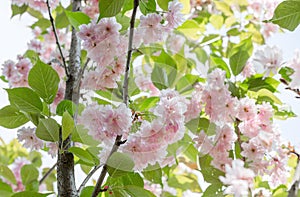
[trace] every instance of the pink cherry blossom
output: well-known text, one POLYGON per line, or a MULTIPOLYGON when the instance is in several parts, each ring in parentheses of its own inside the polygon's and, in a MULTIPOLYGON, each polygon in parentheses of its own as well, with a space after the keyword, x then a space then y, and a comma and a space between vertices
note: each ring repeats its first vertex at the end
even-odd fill
POLYGON ((245 143, 245 142, 241 144, 242 150, 241 155, 246 158, 253 161, 260 160, 264 157, 265 149, 261 144, 259 139, 257 138, 253 138, 247 143, 245 143))
POLYGON ((58 152, 58 144, 55 142, 50 142, 46 143, 46 145, 49 149, 48 153, 50 154, 52 158, 56 157, 56 156, 58 152))
POLYGON ((30 148, 32 150, 38 150, 42 148, 43 148, 44 145, 42 140, 37 137, 35 133, 35 129, 34 128, 26 127, 28 128, 23 127, 17 131, 17 137, 20 142, 24 141, 23 146, 26 148, 30 148))
POLYGON ((174 34, 175 35, 171 35, 167 41, 167 45, 169 49, 171 52, 171 53, 175 54, 179 52, 183 47, 185 42, 185 38, 184 37, 180 35, 174 34))
POLYGON ((115 137, 129 131, 132 121, 131 112, 124 104, 120 104, 117 108, 114 108, 110 105, 105 105, 105 106, 94 104, 92 104, 87 106, 78 119, 78 123, 84 125, 84 127, 88 129, 88 134, 92 136, 95 139, 105 143, 109 143, 114 140, 115 137))
POLYGON ((247 196, 248 194, 248 190, 253 188, 254 184, 253 185, 254 177, 255 175, 253 171, 244 167, 244 162, 238 159, 237 160, 233 160, 231 166, 227 164, 225 166, 225 177, 222 176, 218 178, 226 185, 228 185, 224 193, 227 194, 233 194, 237 197, 247 196))
POLYGON ((152 13, 145 16, 142 15, 140 18, 140 25, 139 25, 137 30, 136 33, 137 34, 143 35, 143 40, 145 44, 148 44, 160 41, 162 41, 164 33, 164 28, 161 23, 162 19, 163 19, 160 15, 153 13, 152 13))
POLYGON ((183 10, 183 5, 177 0, 172 0, 174 1, 170 1, 168 5, 168 10, 166 18, 167 22, 168 22, 167 27, 171 29, 176 28, 183 23, 184 20, 183 15, 181 12, 182 8, 183 10))
POLYGON ((255 104, 255 100, 254 99, 246 98, 241 98, 239 102, 237 118, 240 120, 248 120, 254 117, 257 113, 257 109, 255 104))
POLYGON ((267 45, 262 48, 257 50, 254 55, 253 61, 253 65, 255 66, 258 71, 261 70, 265 73, 264 76, 265 77, 269 76, 271 73, 275 74, 277 73, 277 69, 280 67, 283 62, 282 56, 282 52, 277 46, 273 46, 271 47, 267 45))

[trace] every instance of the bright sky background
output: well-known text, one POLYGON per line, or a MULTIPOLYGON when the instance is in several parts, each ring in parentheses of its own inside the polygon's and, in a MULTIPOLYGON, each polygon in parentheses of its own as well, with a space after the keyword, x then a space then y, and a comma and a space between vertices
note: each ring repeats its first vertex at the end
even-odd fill
MULTIPOLYGON (((2 65, 4 61, 9 59, 16 60, 17 54, 23 54, 27 48, 27 43, 32 37, 30 28, 26 27, 33 23, 32 18, 26 14, 23 15, 21 19, 17 16, 10 20, 11 13, 9 0, 0 0, 0 15, 1 23, 2 27, 0 33, 0 65, 2 65)), ((292 32, 288 32, 284 34, 279 34, 273 37, 266 42, 271 45, 277 44, 282 50, 284 56, 286 60, 290 59, 293 55, 295 49, 298 48, 300 49, 300 28, 298 27, 296 31, 292 32)), ((277 121, 282 132, 282 135, 289 140, 300 150, 300 119, 298 116, 297 118, 293 118, 286 121, 277 121)), ((286 103, 291 106, 293 110, 296 114, 300 115, 300 99, 295 99, 295 94, 282 88, 281 88, 280 92, 283 94, 278 94, 283 103, 286 103)), ((8 99, 6 94, 3 88, 7 87, 5 83, 0 80, 0 108, 8 104, 8 99)), ((0 127, 0 137, 4 139, 5 141, 9 141, 16 136, 16 132, 12 130, 8 130, 0 127)))

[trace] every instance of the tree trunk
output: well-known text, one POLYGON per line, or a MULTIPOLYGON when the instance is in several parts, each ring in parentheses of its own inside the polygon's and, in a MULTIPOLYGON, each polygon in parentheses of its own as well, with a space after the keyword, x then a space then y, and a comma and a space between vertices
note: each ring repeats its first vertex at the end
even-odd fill
MULTIPOLYGON (((70 135, 66 140, 62 141, 62 133, 60 130, 60 134, 59 145, 60 149, 58 154, 57 167, 57 179, 58 197, 79 197, 77 192, 75 183, 74 164, 74 157, 72 153, 68 152, 68 149, 73 146, 73 143, 70 135)), ((80 41, 76 35, 76 31, 72 26, 72 37, 70 51, 69 59, 68 74, 66 84, 65 95, 65 99, 73 101, 77 105, 78 105, 80 93, 79 90, 79 83, 80 77, 79 79, 80 65, 80 41)), ((72 0, 73 11, 80 11, 81 2, 80 0, 72 0)))

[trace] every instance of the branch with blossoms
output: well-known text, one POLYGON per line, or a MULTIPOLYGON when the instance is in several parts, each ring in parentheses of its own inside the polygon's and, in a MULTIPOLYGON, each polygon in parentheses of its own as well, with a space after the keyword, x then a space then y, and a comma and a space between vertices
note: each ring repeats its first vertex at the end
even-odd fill
MULTIPOLYGON (((126 63, 124 79, 123 88, 123 102, 127 107, 128 103, 128 90, 129 70, 131 61, 132 49, 134 32, 134 28, 135 20, 137 9, 139 5, 139 0, 134 0, 133 10, 130 22, 129 42, 128 45, 127 59, 126 63)), ((101 191, 101 187, 103 183, 105 177, 107 173, 107 162, 110 157, 113 153, 117 151, 120 145, 125 143, 127 141, 122 141, 122 135, 117 135, 113 146, 105 163, 103 167, 100 175, 97 181, 95 188, 93 192, 92 197, 96 197, 101 191)))

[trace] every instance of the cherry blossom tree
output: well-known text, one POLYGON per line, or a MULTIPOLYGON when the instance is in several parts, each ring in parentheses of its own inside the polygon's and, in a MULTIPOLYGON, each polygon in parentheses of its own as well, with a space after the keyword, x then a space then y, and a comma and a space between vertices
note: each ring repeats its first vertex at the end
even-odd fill
POLYGON ((7 144, 2 140, 0 150, 0 196, 47 196, 51 195, 80 197, 89 196, 188 196, 192 195, 213 196, 297 196, 300 178, 299 155, 288 141, 282 138, 280 129, 274 124, 274 118, 285 119, 296 116, 292 111, 282 108, 284 101, 280 101, 276 95, 280 82, 299 97, 300 56, 297 50, 292 60, 284 60, 280 47, 266 45, 266 40, 274 34, 288 30, 293 31, 300 23, 300 0, 281 1, 233 0, 218 1, 204 0, 73 0, 69 2, 54 0, 11 0, 12 17, 28 14, 37 20, 30 27, 33 33, 32 40, 28 41, 28 49, 15 59, 3 62, 1 79, 10 86, 6 91, 10 104, 0 109, 0 126, 10 129, 17 129, 17 139, 7 144), (54 166, 45 167, 41 152, 47 152, 56 161, 54 166), (76 165, 87 175, 80 185, 76 185, 77 170, 76 165), (100 171, 100 176, 95 176, 95 171, 100 171))

